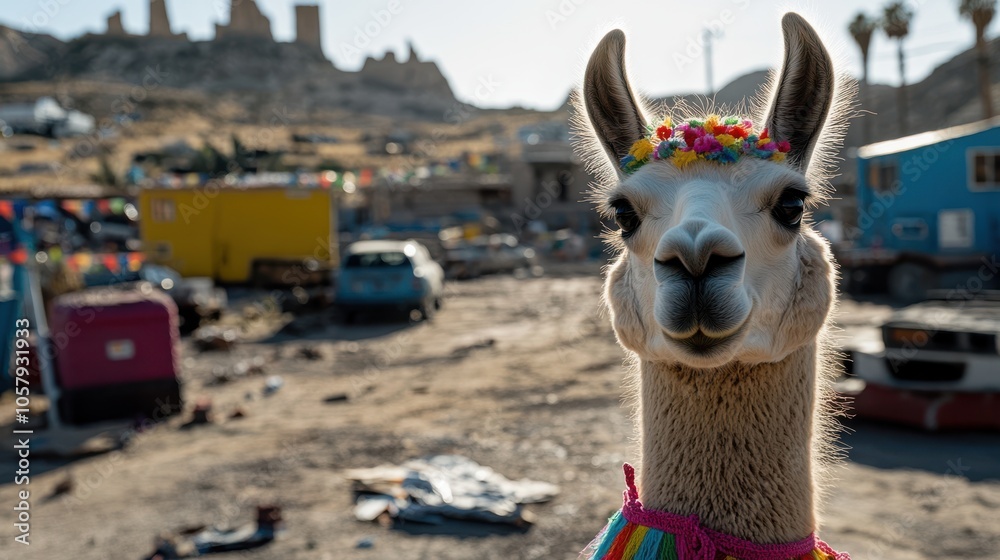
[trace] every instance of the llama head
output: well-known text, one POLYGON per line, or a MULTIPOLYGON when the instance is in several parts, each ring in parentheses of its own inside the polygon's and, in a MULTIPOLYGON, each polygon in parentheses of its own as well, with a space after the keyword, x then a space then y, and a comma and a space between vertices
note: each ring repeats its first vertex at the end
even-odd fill
POLYGON ((643 111, 629 84, 624 67, 624 33, 614 29, 602 39, 588 62, 580 100, 596 141, 616 170, 609 186, 598 190, 597 203, 619 226, 613 234, 622 251, 607 275, 606 298, 620 343, 644 360, 674 362, 697 368, 713 368, 732 362, 753 363, 778 361, 814 338, 825 322, 834 298, 833 273, 826 243, 803 221, 803 213, 825 195, 821 170, 827 165, 816 146, 830 149, 830 116, 836 112, 836 79, 830 57, 813 28, 799 15, 789 12, 782 20, 785 47, 784 64, 773 84, 771 97, 760 114, 773 142, 781 141, 783 162, 777 158, 741 157, 724 162, 701 159, 682 163, 643 152, 649 164, 623 171, 622 163, 634 160, 636 142, 651 136, 643 111))

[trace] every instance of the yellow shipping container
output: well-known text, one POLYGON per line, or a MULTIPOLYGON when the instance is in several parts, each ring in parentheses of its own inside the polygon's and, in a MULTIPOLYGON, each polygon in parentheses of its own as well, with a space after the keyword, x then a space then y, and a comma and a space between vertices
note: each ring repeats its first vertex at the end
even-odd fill
POLYGON ((337 261, 335 194, 326 189, 283 187, 216 188, 210 185, 175 189, 144 189, 140 195, 140 232, 144 250, 149 260, 172 267, 185 276, 207 276, 226 283, 256 283, 298 285, 315 283, 319 276, 326 280, 337 261))

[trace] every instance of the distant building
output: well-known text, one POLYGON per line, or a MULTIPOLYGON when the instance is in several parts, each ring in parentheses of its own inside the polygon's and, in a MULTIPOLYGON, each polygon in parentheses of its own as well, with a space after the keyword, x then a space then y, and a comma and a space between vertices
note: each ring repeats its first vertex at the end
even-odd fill
POLYGON ((106 35, 116 37, 128 35, 123 28, 122 19, 122 12, 119 10, 111 14, 107 19, 107 28, 106 35))
MULTIPOLYGON (((148 36, 152 37, 171 38, 181 36, 172 32, 168 14, 166 7, 166 0, 149 0, 149 27, 148 36)), ((120 16, 118 23, 120 27, 120 16)), ((111 23, 109 19, 109 29, 111 23)))
POLYGON ((568 124, 562 120, 525 127, 520 130, 518 136, 521 143, 521 159, 513 169, 513 184, 517 187, 514 193, 512 220, 519 229, 524 227, 524 222, 537 222, 545 225, 547 230, 570 229, 579 233, 600 231, 600 220, 591 203, 586 201, 589 185, 594 179, 586 170, 572 148, 568 124))
POLYGON ((214 39, 218 40, 233 37, 249 37, 273 40, 269 19, 262 13, 254 0, 230 0, 230 20, 228 24, 216 24, 215 28, 216 34, 214 39))
POLYGON ((322 53, 320 14, 320 9, 319 5, 295 5, 296 23, 296 42, 312 46, 322 53))
POLYGON ((930 288, 980 289, 1000 285, 1000 276, 992 270, 1000 247, 1000 116, 992 119, 864 146, 858 150, 857 221, 854 248, 837 256, 848 281, 878 292, 886 289, 901 300, 917 299, 930 288))
POLYGON ((394 53, 390 51, 385 54, 382 59, 367 58, 361 71, 362 80, 370 84, 401 91, 412 91, 416 90, 433 94, 447 95, 450 99, 453 95, 450 86, 438 67, 433 61, 424 61, 420 60, 412 44, 410 44, 408 59, 404 62, 397 62, 394 53))

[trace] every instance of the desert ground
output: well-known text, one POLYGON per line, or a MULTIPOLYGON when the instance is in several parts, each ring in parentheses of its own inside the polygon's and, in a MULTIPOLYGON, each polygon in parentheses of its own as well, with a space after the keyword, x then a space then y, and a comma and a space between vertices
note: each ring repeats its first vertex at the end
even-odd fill
MULTIPOLYGON (((414 324, 367 321, 347 327, 333 322, 327 312, 291 316, 259 311, 236 297, 226 323, 242 328, 243 340, 229 352, 199 352, 187 338, 182 349, 184 393, 189 406, 200 396, 213 399, 215 423, 182 430, 187 414, 135 435, 123 449, 72 460, 34 458, 31 471, 32 523, 30 548, 14 542, 11 523, 0 524, 0 558, 31 560, 135 560, 150 552, 156 534, 196 524, 238 525, 251 519, 257 503, 278 503, 283 509, 286 529, 277 541, 254 551, 216 555, 223 559, 574 559, 621 502, 621 463, 635 459, 631 415, 623 400, 624 357, 599 306, 600 272, 596 265, 585 270, 556 271, 539 278, 492 277, 452 284, 443 308, 432 321, 414 324), (397 529, 353 519, 351 487, 341 470, 398 462, 432 453, 461 453, 515 480, 524 477, 559 484, 562 493, 549 503, 525 506, 537 520, 527 531, 487 531, 482 535, 456 537, 446 529, 409 525, 397 529), (259 357, 264 371, 221 385, 207 385, 214 373, 259 357), (268 398, 261 392, 269 375, 282 375, 284 386, 268 398), (70 492, 53 496, 54 488, 69 476, 75 481, 70 492), (324 399, 343 392, 349 399, 328 403, 324 399), (227 418, 238 407, 246 417, 227 418)), ((976 433, 931 434, 847 418, 840 439, 848 455, 825 501, 822 538, 859 560, 997 559, 1000 548, 1000 435, 976 433)), ((884 306, 845 301, 838 313, 846 340, 877 336, 872 325, 888 311, 884 306)), ((9 513, 18 489, 6 475, 0 485, 0 505, 9 513)), ((13 471, 12 445, 4 445, 3 472, 13 471)), ((9 396, 0 403, 4 415, 14 408, 9 396)), ((11 419, 3 415, 5 434, 11 419)))

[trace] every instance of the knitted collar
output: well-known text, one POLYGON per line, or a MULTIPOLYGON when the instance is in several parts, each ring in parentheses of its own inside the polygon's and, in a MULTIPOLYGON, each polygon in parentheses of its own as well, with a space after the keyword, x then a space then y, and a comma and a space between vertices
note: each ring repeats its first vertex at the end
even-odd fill
POLYGON ((703 527, 696 515, 686 516, 645 509, 639 500, 634 480, 634 468, 626 463, 624 469, 627 488, 622 509, 611 517, 607 525, 582 554, 590 560, 851 560, 847 553, 837 553, 813 534, 797 542, 773 545, 761 545, 703 527))

